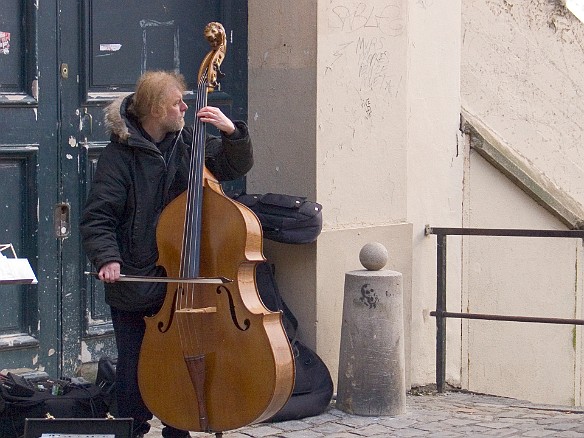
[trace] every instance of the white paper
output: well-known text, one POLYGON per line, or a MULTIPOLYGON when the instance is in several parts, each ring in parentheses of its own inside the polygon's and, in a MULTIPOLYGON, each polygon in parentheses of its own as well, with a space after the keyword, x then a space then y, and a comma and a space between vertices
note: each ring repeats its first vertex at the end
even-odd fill
POLYGON ((120 50, 122 46, 121 44, 100 44, 100 51, 105 52, 103 51, 110 52, 115 52, 120 50))
POLYGON ((38 282, 34 273, 27 259, 17 258, 8 258, 0 253, 0 283, 24 283, 37 284, 38 282))

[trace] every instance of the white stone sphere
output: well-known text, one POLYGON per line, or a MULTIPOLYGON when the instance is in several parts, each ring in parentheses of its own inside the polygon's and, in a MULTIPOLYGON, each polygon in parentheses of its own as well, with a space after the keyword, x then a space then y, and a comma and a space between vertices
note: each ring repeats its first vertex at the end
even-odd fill
POLYGON ((376 242, 372 242, 367 244, 363 246, 359 254, 359 259, 361 263, 367 270, 374 271, 381 270, 387 264, 388 258, 388 252, 386 248, 380 243, 376 242))

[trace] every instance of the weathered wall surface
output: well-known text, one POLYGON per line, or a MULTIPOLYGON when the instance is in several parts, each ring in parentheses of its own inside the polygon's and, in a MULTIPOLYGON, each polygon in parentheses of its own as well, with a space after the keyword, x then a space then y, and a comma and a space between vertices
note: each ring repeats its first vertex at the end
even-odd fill
POLYGON ((316 126, 316 65, 317 61, 316 30, 316 3, 305 0, 292 4, 279 1, 274 2, 268 7, 260 2, 249 1, 249 123, 254 135, 254 154, 256 162, 248 177, 248 193, 287 193, 316 198, 316 153, 315 148, 316 126))
POLYGON ((249 74, 249 114, 256 152, 256 162, 248 180, 248 190, 259 192, 273 191, 307 196, 323 204, 324 227, 317 244, 295 246, 266 242, 265 253, 277 266, 276 273, 285 299, 299 318, 301 338, 322 356, 336 380, 342 313, 344 272, 362 268, 358 258, 360 247, 371 241, 382 242, 390 252, 389 268, 404 273, 405 312, 410 312, 411 288, 411 226, 406 223, 406 174, 407 170, 406 107, 406 0, 378 0, 367 2, 348 0, 316 1, 272 2, 268 8, 263 2, 249 2, 249 74))
MULTIPOLYGON (((582 124, 584 109, 581 97, 584 91, 584 25, 572 16, 559 0, 517 1, 463 0, 461 91, 463 107, 489 129, 491 134, 505 143, 523 164, 548 178, 556 188, 580 203, 584 203, 584 148, 582 144, 582 124)), ((466 238, 463 247, 463 305, 469 312, 565 318, 582 318, 581 241, 554 239, 466 238)), ((472 390, 548 403, 581 405, 582 340, 580 327, 473 321, 463 323, 463 387, 472 390)), ((464 225, 468 227, 502 228, 565 229, 564 225, 548 213, 474 152, 466 150, 469 157, 466 168, 464 190, 464 225)))
POLYGON ((500 136, 522 157, 580 203, 584 205, 584 149, 583 145, 584 96, 584 24, 577 20, 563 5, 561 0, 537 0, 533 1, 509 0, 503 2, 498 0, 463 0, 463 9, 461 91, 463 107, 480 119, 500 136))
POLYGON ((406 111, 406 7, 402 2, 382 0, 365 3, 358 1, 337 0, 322 3, 319 9, 318 42, 319 51, 318 66, 318 128, 319 195, 325 204, 334 207, 327 209, 326 222, 328 228, 360 227, 403 221, 406 217, 406 194, 404 190, 406 174, 406 111))
MULTIPOLYGON (((505 315, 569 318, 581 318, 582 288, 581 274, 582 246, 579 239, 495 237, 466 236, 463 247, 465 282, 462 305, 468 312, 505 315)), ((463 324, 463 387, 469 390, 545 403, 568 405, 580 404, 581 330, 569 325, 466 320, 463 324)), ((466 185, 468 210, 465 226, 492 228, 566 229, 560 222, 536 203, 477 154, 471 151, 466 185)))
MULTIPOLYGON (((460 227, 462 219, 462 185, 464 156, 462 143, 458 133, 460 108, 460 0, 422 0, 409 3, 408 18, 408 172, 407 185, 408 219, 413 225, 412 332, 412 383, 423 385, 435 382, 436 320, 428 314, 436 307, 436 236, 424 236, 425 224, 435 227, 460 227)), ((452 237, 448 243, 449 258, 448 263, 448 310, 457 311, 460 307, 460 240, 452 237)), ((447 322, 447 380, 456 384, 460 381, 460 321, 452 320, 447 322)))
MULTIPOLYGON (((248 175, 248 193, 282 193, 304 196, 317 201, 316 119, 317 103, 316 95, 317 85, 316 78, 317 52, 316 39, 317 25, 316 21, 317 5, 313 1, 304 0, 297 2, 274 1, 267 8, 265 2, 249 1, 249 123, 254 145, 254 166, 248 175)), ((283 297, 298 319, 301 339, 311 347, 316 347, 317 319, 317 288, 316 270, 317 244, 291 245, 265 241, 264 252, 268 260, 276 265, 276 274, 283 297)), ((324 216, 331 206, 324 204, 324 216)))
POLYGON ((333 332, 323 331, 319 333, 318 344, 326 358, 338 360, 342 314, 344 272, 362 268, 358 262, 358 250, 369 241, 381 241, 390 251, 390 268, 404 272, 406 287, 405 292, 406 336, 409 341, 410 288, 410 227, 401 223, 406 220, 406 180, 407 164, 406 117, 406 2, 393 0, 378 0, 366 3, 352 0, 319 1, 318 20, 318 71, 317 132, 318 190, 319 198, 328 207, 325 224, 327 235, 321 242, 318 268, 320 309, 327 309, 320 318, 326 327, 334 328, 333 332))

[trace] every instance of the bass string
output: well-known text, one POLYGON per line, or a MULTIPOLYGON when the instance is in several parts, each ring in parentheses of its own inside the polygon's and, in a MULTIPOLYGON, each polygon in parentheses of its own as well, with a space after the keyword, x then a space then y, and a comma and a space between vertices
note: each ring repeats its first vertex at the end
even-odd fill
MULTIPOLYGON (((193 131, 192 148, 187 195, 187 200, 180 270, 180 277, 185 278, 195 278, 200 276, 200 258, 203 186, 204 152, 206 132, 204 124, 196 115, 200 109, 207 105, 207 70, 198 81, 195 109, 195 117, 193 131)), ((187 313, 177 318, 179 333, 183 350, 186 356, 200 350, 201 346, 200 334, 193 319, 201 317, 201 315, 187 313)), ((179 288, 180 293, 176 303, 176 310, 194 309, 198 305, 196 294, 200 289, 199 285, 183 283, 179 288)))

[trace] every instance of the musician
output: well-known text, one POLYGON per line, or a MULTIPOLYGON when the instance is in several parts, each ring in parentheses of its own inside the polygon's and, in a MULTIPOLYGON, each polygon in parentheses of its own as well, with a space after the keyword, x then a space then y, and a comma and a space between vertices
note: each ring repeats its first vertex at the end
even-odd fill
MULTIPOLYGON (((166 276, 164 268, 157 265, 156 225, 160 214, 166 205, 186 189, 189 176, 189 162, 194 129, 185 126, 184 117, 187 107, 183 99, 186 86, 182 75, 163 71, 148 71, 137 80, 135 93, 115 101, 106 108, 105 123, 111 135, 110 142, 101 154, 80 223, 83 247, 89 259, 97 270, 99 279, 105 282, 105 300, 110 307, 118 353, 116 372, 116 391, 118 403, 118 417, 134 417, 134 437, 140 437, 149 431, 152 415, 145 406, 139 392, 137 376, 138 357, 145 330, 144 317, 155 314, 162 305, 166 292, 166 283, 118 282, 121 274, 145 276, 166 276)), ((219 129, 220 137, 208 136, 205 149, 205 166, 218 180, 232 180, 244 175, 253 165, 252 147, 248 129, 244 122, 231 120, 218 108, 207 106, 201 109, 196 116, 219 129)), ((163 438, 177 438, 188 437, 190 433, 167 426, 162 431, 163 438)))

